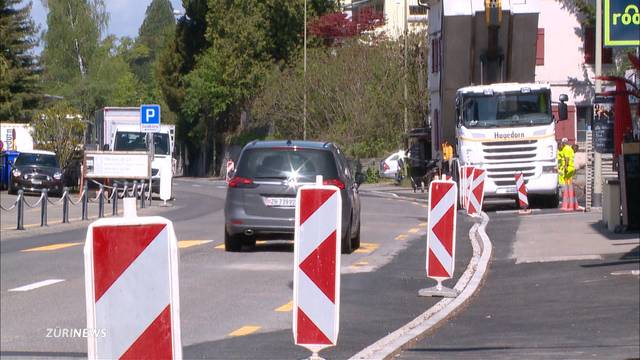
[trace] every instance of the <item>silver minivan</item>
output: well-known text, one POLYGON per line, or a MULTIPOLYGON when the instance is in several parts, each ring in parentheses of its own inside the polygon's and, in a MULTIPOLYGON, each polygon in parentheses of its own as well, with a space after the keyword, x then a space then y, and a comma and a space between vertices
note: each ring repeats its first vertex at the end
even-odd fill
POLYGON ((360 246, 360 201, 358 189, 365 177, 361 174, 353 174, 343 153, 332 143, 309 141, 254 141, 245 146, 241 152, 236 165, 236 170, 229 182, 225 205, 225 251, 240 251, 243 245, 254 246, 257 238, 262 240, 279 239, 292 239, 294 232, 295 201, 298 188, 303 185, 315 183, 316 175, 322 175, 324 184, 336 186, 341 189, 342 201, 342 253, 350 253, 360 246))

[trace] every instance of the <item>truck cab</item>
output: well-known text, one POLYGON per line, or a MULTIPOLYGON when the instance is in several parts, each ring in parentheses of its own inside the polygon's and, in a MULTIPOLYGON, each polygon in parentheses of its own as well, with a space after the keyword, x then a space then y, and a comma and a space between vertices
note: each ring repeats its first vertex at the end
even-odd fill
POLYGON ((456 106, 458 153, 461 164, 478 166, 486 169, 485 196, 496 196, 500 197, 516 195, 515 172, 522 172, 530 195, 547 197, 549 203, 557 200, 557 144, 555 138, 555 123, 551 110, 551 90, 549 84, 527 83, 503 83, 497 84, 465 87, 458 90, 456 96, 456 106))
POLYGON ((153 156, 151 168, 152 182, 152 192, 159 192, 160 180, 160 170, 168 164, 168 168, 173 168, 173 141, 169 127, 161 126, 160 132, 150 133, 140 132, 140 125, 118 125, 115 130, 109 148, 114 151, 140 151, 151 152, 153 156))

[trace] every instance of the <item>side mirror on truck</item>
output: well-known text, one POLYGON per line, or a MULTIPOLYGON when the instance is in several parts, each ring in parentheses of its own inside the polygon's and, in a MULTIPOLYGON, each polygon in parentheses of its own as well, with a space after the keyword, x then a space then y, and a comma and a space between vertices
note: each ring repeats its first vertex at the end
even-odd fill
POLYGON ((559 98, 560 103, 558 105, 558 113, 559 121, 567 120, 568 118, 568 113, 567 104, 564 102, 568 101, 568 96, 565 94, 561 94, 559 98))

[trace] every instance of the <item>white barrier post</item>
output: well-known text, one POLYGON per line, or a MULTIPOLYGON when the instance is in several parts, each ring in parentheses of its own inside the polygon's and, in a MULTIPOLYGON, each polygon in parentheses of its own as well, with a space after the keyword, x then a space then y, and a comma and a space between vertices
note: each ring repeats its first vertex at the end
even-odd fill
POLYGON ((293 324, 293 334, 295 344, 306 348, 313 353, 309 359, 322 359, 317 355, 322 349, 336 345, 339 327, 340 287, 340 250, 342 208, 340 191, 337 187, 322 185, 322 177, 314 185, 304 186, 298 190, 296 201, 294 247, 293 324))

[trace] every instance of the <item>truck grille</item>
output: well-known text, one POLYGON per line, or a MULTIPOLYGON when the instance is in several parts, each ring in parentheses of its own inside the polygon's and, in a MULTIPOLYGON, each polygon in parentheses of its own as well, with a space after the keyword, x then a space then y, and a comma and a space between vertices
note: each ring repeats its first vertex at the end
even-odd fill
POLYGON ((515 186, 515 173, 522 172, 526 183, 529 179, 535 175, 535 166, 531 166, 531 162, 537 157, 537 140, 522 140, 517 141, 483 142, 483 153, 485 161, 487 176, 490 179, 498 186, 515 186))

